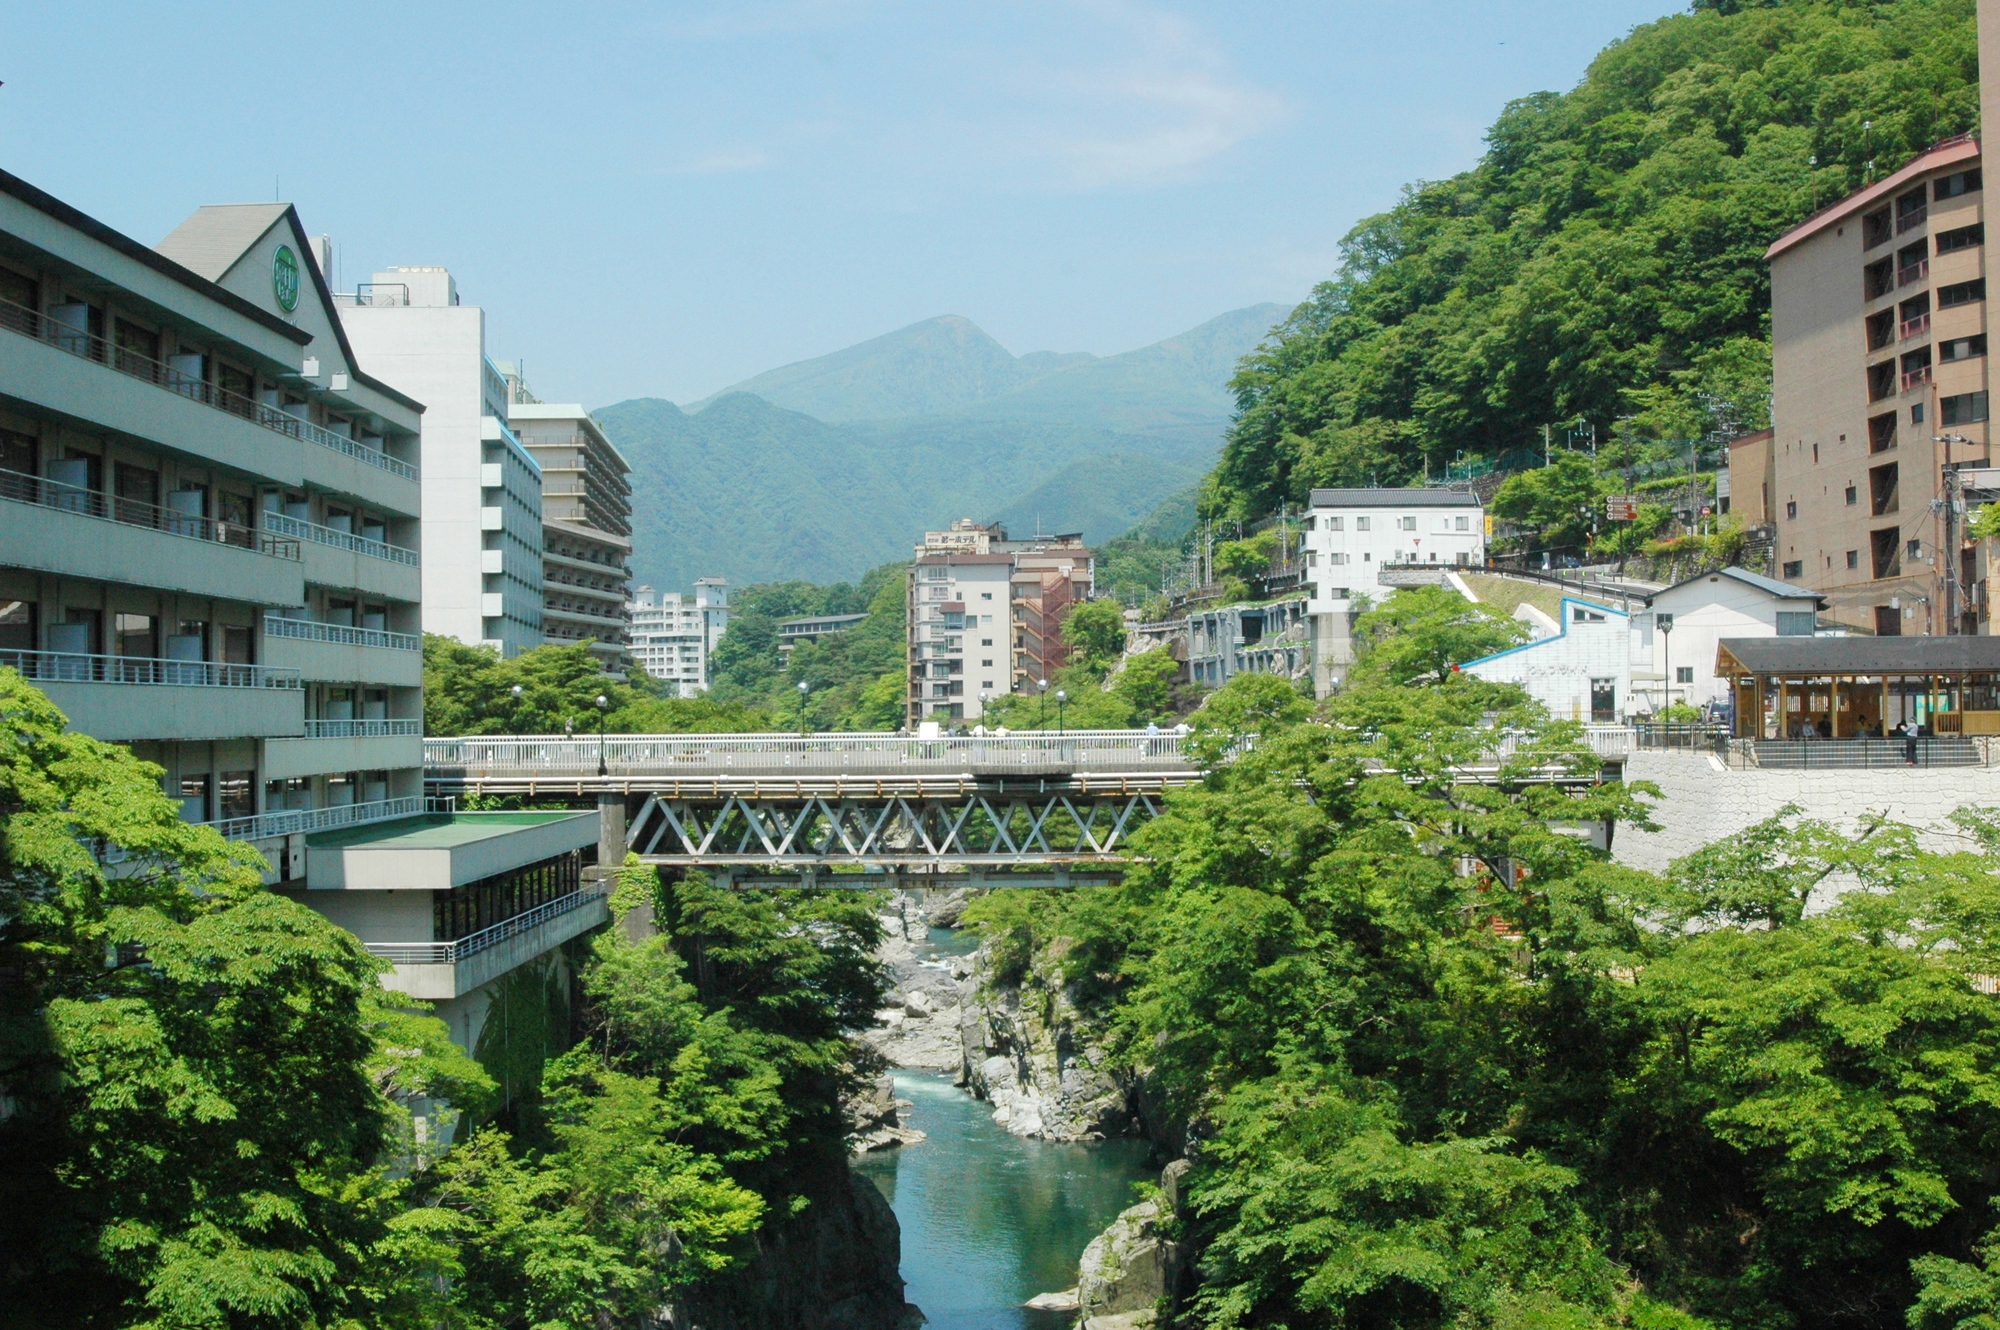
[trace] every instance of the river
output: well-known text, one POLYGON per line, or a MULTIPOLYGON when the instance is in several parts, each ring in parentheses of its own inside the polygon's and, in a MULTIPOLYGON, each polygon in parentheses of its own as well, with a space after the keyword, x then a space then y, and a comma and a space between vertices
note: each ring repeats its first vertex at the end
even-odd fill
MULTIPOLYGON (((897 1095, 914 1103, 906 1123, 927 1133, 926 1141, 857 1159, 856 1171, 873 1180, 890 1202, 900 1222, 905 1298, 923 1309, 933 1330, 1054 1330, 1071 1325, 1074 1314, 1031 1312, 1020 1305, 1038 1293, 1073 1287, 1082 1248, 1123 1209, 1136 1202, 1132 1182, 1153 1177, 1149 1144, 1136 1139, 1091 1143, 1055 1143, 1012 1136, 991 1120, 991 1109, 941 1075, 915 1071, 895 1072, 897 1095)), ((937 954, 962 951, 969 940, 933 931, 930 944, 937 954)))

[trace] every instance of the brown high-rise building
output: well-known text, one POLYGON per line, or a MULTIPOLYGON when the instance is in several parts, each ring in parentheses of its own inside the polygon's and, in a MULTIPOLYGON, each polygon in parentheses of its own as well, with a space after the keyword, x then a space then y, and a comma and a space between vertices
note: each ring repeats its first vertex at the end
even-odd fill
POLYGON ((1989 456, 1988 329, 1980 144, 1965 135, 1937 144, 1891 174, 1816 214, 1771 245, 1774 406, 1767 513, 1774 529, 1774 574, 1825 594, 1828 620, 1866 632, 1907 635, 1988 632, 1983 559, 1964 535, 1964 514, 1946 500, 1946 469, 1986 465, 1989 456))

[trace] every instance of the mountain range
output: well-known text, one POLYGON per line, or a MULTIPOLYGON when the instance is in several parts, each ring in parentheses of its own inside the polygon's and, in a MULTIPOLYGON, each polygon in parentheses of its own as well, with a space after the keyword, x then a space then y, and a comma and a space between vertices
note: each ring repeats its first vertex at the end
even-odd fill
POLYGON ((936 317, 824 356, 767 371, 685 408, 657 397, 622 401, 593 413, 633 466, 634 580, 667 589, 687 586, 698 576, 721 575, 734 585, 795 578, 823 582, 853 579, 872 566, 905 557, 923 532, 964 516, 1005 521, 1013 531, 1081 531, 1093 542, 1105 541, 1191 488, 1212 464, 1235 405, 1226 386, 1238 360, 1286 315, 1287 307, 1270 303, 1224 314, 1178 336, 1116 356, 1036 352, 1016 357, 967 318, 936 317))

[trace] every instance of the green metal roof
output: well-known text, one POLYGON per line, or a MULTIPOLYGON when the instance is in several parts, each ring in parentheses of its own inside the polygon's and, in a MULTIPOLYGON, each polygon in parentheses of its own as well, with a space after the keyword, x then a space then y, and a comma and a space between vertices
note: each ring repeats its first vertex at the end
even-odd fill
POLYGON ((597 817, 595 810, 564 810, 560 811, 469 812, 423 815, 311 834, 306 841, 308 848, 452 849, 521 830, 579 817, 597 817))

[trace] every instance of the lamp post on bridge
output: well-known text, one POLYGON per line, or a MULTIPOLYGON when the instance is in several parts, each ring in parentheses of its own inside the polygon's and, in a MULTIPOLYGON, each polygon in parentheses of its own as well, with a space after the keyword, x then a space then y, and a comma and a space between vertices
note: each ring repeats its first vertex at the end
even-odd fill
POLYGON ((605 743, 605 722, 608 711, 609 701, 606 695, 600 694, 594 700, 599 716, 599 729, 600 751, 597 775, 601 777, 608 776, 605 743))
POLYGON ((1058 689, 1056 695, 1058 703, 1058 731, 1060 740, 1064 731, 1064 709, 1067 698, 1066 690, 1058 689))
POLYGON ((1046 729, 1046 708, 1048 683, 1047 678, 1038 680, 1039 698, 1040 696, 1038 728, 1046 729))
POLYGON ((799 703, 798 712, 799 730, 802 737, 808 734, 805 709, 810 687, 809 682, 802 680, 797 685, 799 703))

